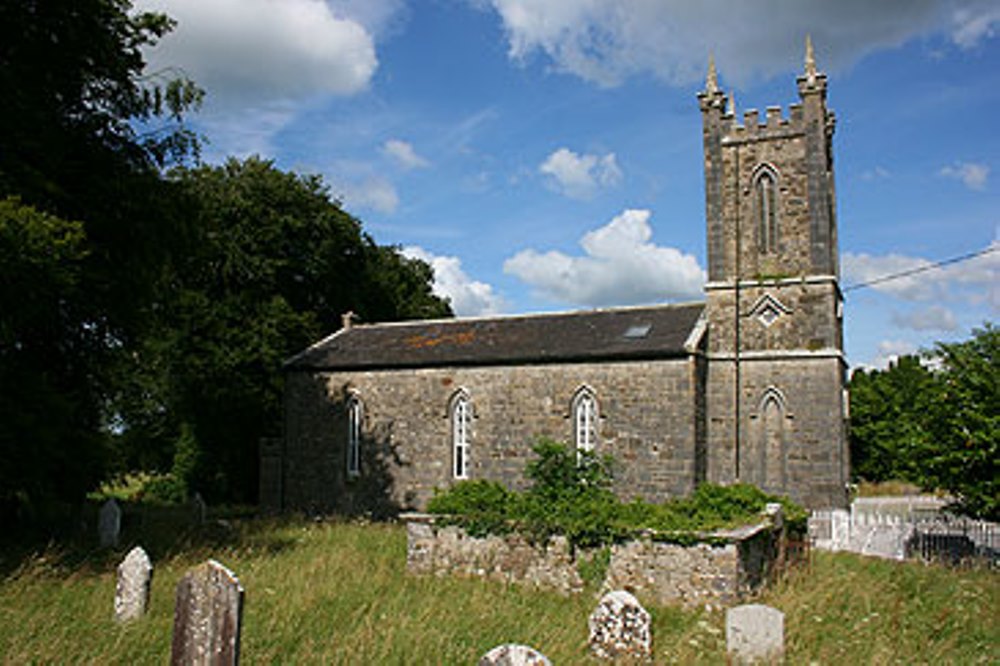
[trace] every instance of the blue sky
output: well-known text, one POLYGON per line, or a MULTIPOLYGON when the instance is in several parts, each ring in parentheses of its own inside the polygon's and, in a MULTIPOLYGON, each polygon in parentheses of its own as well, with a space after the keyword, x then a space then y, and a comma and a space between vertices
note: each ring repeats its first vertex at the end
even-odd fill
POLYGON ((379 243, 397 244, 434 265, 438 289, 462 316, 700 300, 706 266, 701 121, 695 95, 702 86, 709 52, 714 53, 723 87, 734 92, 738 111, 797 102, 795 77, 802 69, 804 35, 811 33, 819 67, 829 75, 829 104, 838 117, 834 146, 843 287, 968 253, 985 251, 974 259, 847 294, 845 332, 850 364, 875 365, 942 340, 959 340, 1000 311, 1000 120, 1000 4, 994 0, 843 0, 746 0, 409 0, 138 0, 137 7, 166 11, 179 25, 149 56, 152 67, 178 66, 206 88, 209 98, 191 122, 207 139, 205 161, 260 154, 285 169, 321 175, 333 193, 379 243))

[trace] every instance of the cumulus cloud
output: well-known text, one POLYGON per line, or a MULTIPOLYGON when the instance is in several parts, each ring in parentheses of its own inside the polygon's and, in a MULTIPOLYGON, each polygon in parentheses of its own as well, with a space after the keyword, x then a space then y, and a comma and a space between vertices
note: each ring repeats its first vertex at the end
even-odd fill
POLYGON ((920 331, 954 331, 958 329, 958 323, 952 311, 942 305, 932 305, 925 308, 917 309, 907 313, 893 312, 891 316, 891 321, 895 326, 920 331))
POLYGON ((494 292, 492 286, 486 283, 474 280, 465 273, 458 257, 435 255, 417 246, 403 248, 404 256, 420 259, 430 264, 434 272, 433 292, 437 295, 448 299, 456 316, 473 316, 497 314, 503 310, 504 303, 502 298, 494 292))
POLYGON ((549 177, 553 187, 569 197, 585 199, 592 197, 599 189, 614 186, 621 182, 622 173, 617 164, 614 153, 609 153, 602 156, 591 154, 578 154, 564 147, 556 150, 539 166, 539 171, 549 177))
POLYGON ((427 168, 430 164, 427 160, 416 153, 413 147, 410 143, 396 139, 389 139, 383 145, 382 152, 399 166, 405 169, 427 168))
POLYGON ((910 274, 870 285, 872 289, 906 301, 923 302, 949 299, 953 301, 987 305, 994 313, 1000 312, 1000 241, 995 241, 979 254, 967 260, 932 268, 934 264, 928 259, 897 254, 879 256, 862 253, 845 253, 842 258, 842 269, 847 286, 881 280, 886 277, 916 271, 910 274))
POLYGON ((393 184, 386 179, 376 176, 369 176, 357 178, 333 176, 329 178, 331 192, 349 210, 367 209, 386 214, 394 213, 399 203, 399 197, 393 184))
POLYGON ((337 14, 322 0, 138 0, 137 9, 165 12, 179 23, 147 56, 153 70, 171 66, 180 68, 209 92, 208 104, 226 107, 325 93, 343 95, 355 93, 367 87, 378 65, 373 36, 362 24, 344 14, 337 14))
POLYGON ((939 175, 948 178, 959 180, 968 188, 974 190, 984 191, 990 171, 989 166, 981 163, 957 162, 954 165, 946 166, 939 171, 939 175))
POLYGON ((526 282, 546 297, 574 305, 601 306, 699 298, 706 276, 695 258, 674 248, 659 246, 651 242, 650 211, 630 209, 623 212, 604 226, 585 234, 580 242, 584 256, 570 256, 558 251, 539 252, 533 249, 523 250, 504 262, 504 271, 526 282))
POLYGON ((704 76, 707 54, 713 50, 722 74, 738 85, 787 70, 789 63, 801 61, 803 36, 811 33, 823 66, 832 71, 858 61, 867 53, 881 48, 898 46, 913 37, 935 31, 945 33, 956 44, 965 49, 993 36, 1000 14, 994 0, 883 0, 876 2, 814 0, 738 2, 724 0, 487 0, 476 3, 494 8, 503 22, 512 59, 523 60, 537 52, 545 55, 557 69, 603 85, 615 85, 633 74, 651 73, 672 84, 689 85, 704 76))

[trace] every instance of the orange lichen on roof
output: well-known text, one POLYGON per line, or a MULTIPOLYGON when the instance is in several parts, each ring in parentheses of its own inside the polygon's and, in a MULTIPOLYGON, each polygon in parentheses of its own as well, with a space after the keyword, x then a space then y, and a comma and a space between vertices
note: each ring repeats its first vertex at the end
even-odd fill
POLYGON ((416 335, 408 337, 404 339, 404 344, 409 347, 414 348, 432 348, 442 344, 467 345, 474 341, 476 336, 474 330, 466 330, 453 333, 446 333, 438 335, 416 335))

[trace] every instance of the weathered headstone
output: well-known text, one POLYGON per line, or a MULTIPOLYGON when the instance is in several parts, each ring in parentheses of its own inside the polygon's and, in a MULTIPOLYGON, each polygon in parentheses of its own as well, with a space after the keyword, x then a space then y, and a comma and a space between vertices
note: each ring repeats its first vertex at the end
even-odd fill
POLYGON ((171 664, 177 666, 217 666, 238 664, 239 656, 243 597, 244 591, 235 575, 221 564, 213 560, 209 560, 187 572, 177 585, 171 657, 171 664))
POLYGON ((117 621, 124 622, 140 618, 147 611, 153 569, 150 559, 142 547, 136 546, 126 556, 117 569, 117 579, 114 603, 114 616, 117 621))
POLYGON ((493 648, 480 659, 477 666, 551 666, 550 660, 544 655, 529 646, 518 644, 505 644, 493 648))
POLYGON ((191 506, 194 524, 202 524, 205 522, 207 511, 207 505, 199 492, 195 492, 191 500, 191 506))
POLYGON ((99 512, 98 521, 98 531, 99 543, 102 548, 107 548, 117 546, 119 540, 121 520, 121 510, 118 505, 117 501, 113 498, 109 498, 102 506, 99 512))
POLYGON ((615 590, 604 595, 589 619, 589 644, 591 649, 598 657, 608 659, 628 658, 635 659, 648 659, 651 653, 650 615, 632 594, 623 590, 615 590))
POLYGON ((759 604, 748 604, 728 609, 726 617, 726 631, 727 649, 730 661, 736 664, 767 663, 780 663, 784 656, 784 613, 771 607, 759 604))

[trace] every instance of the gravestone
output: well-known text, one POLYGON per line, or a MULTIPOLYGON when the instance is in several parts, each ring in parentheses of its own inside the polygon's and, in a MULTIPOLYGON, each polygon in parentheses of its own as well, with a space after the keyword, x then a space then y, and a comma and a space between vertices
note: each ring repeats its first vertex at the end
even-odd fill
POLYGON ((529 646, 517 644, 505 644, 493 648, 480 659, 477 666, 551 666, 550 660, 544 655, 529 646))
POLYGON ((199 492, 195 492, 191 501, 191 506, 194 523, 199 525, 205 522, 207 510, 207 505, 199 492))
POLYGON ((117 569, 117 579, 114 603, 114 614, 116 621, 125 622, 140 618, 147 611, 153 569, 150 559, 142 547, 136 546, 126 556, 117 569))
POLYGON ((621 658, 642 660, 650 658, 651 652, 650 615, 632 594, 623 590, 615 590, 604 595, 589 619, 589 638, 588 642, 593 653, 602 659, 617 659, 621 658))
POLYGON ((177 666, 217 666, 238 664, 244 590, 235 575, 221 564, 213 560, 208 561, 188 571, 178 584, 176 594, 171 660, 171 664, 177 666))
POLYGON ((100 547, 107 548, 117 546, 119 541, 121 521, 121 510, 118 505, 117 501, 113 498, 109 498, 102 506, 99 512, 98 521, 98 534, 100 547))
POLYGON ((728 609, 726 617, 726 629, 727 651, 731 662, 735 664, 768 663, 780 663, 784 657, 784 614, 779 610, 760 604, 748 604, 728 609))

